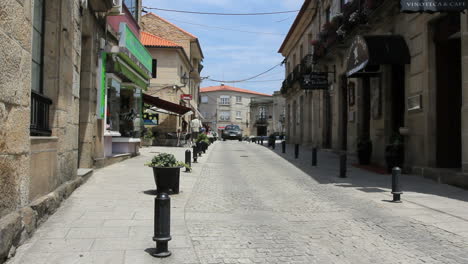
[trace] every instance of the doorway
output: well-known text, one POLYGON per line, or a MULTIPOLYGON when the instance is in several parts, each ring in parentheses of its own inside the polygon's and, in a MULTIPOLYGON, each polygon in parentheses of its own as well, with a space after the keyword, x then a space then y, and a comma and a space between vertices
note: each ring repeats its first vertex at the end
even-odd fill
POLYGON ((348 80, 346 75, 342 75, 341 78, 341 114, 342 115, 341 122, 341 150, 345 151, 347 150, 348 126, 348 107, 349 109, 348 102, 348 86, 347 84, 348 80))
POLYGON ((331 148, 332 136, 332 119, 331 98, 330 93, 327 89, 323 92, 324 112, 324 129, 323 134, 324 132, 323 148, 327 149, 331 148))
POLYGON ((440 19, 435 26, 434 37, 436 65, 436 128, 437 132, 436 141, 436 159, 437 167, 442 168, 461 168, 461 116, 462 94, 461 55, 460 22, 460 17, 457 13, 440 19))
POLYGON ((258 126, 257 129, 257 136, 267 136, 267 127, 265 126, 258 126))
POLYGON ((391 99, 392 97, 391 104, 391 132, 390 136, 392 137, 399 133, 399 128, 404 127, 405 109, 405 70, 404 65, 392 65, 392 76, 391 99))

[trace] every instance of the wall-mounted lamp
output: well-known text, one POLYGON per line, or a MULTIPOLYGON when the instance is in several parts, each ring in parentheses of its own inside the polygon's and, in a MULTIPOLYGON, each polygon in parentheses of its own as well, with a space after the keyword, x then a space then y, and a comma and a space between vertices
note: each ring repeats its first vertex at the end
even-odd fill
POLYGON ((181 87, 185 87, 187 85, 190 78, 189 76, 188 78, 186 73, 184 73, 183 76, 181 76, 180 82, 184 85, 181 87))

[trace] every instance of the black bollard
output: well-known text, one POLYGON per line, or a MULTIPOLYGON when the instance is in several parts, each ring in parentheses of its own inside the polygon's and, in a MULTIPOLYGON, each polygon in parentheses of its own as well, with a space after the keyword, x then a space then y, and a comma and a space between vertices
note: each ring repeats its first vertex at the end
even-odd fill
POLYGON ((391 202, 400 203, 401 203, 401 197, 400 197, 402 193, 401 188, 399 181, 399 180, 401 173, 401 169, 398 167, 394 167, 392 170, 392 187, 393 201, 391 202))
POLYGON ((298 159, 299 157, 299 144, 295 144, 295 159, 298 159))
POLYGON ((159 258, 170 257, 171 253, 168 249, 168 243, 171 239, 170 232, 170 197, 164 190, 157 193, 157 196, 155 197, 154 228, 154 235, 153 239, 156 243, 156 251, 151 255, 159 258))
POLYGON ((346 178, 347 164, 347 158, 346 153, 342 153, 341 155, 340 153, 340 178, 346 178))
POLYGON ((314 147, 312 150, 312 166, 317 166, 317 148, 314 147))
POLYGON ((286 141, 283 140, 282 143, 282 153, 286 153, 286 141))
POLYGON ((273 140, 272 143, 272 149, 275 150, 276 146, 276 140, 273 140))
POLYGON ((193 162, 196 163, 197 163, 198 156, 197 149, 196 145, 195 145, 192 147, 193 151, 193 162))
POLYGON ((264 141, 263 137, 261 137, 261 144, 263 147, 263 141, 264 141))
MULTIPOLYGON (((190 168, 191 164, 191 152, 190 150, 186 150, 185 153, 185 162, 190 168)), ((186 168, 186 172, 190 172, 190 169, 188 168, 186 168)))

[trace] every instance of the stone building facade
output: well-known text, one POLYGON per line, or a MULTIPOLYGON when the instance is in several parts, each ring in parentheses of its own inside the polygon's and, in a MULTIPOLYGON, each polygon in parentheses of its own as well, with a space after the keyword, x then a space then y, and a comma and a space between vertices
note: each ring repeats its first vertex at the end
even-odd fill
POLYGON ((206 87, 201 89, 200 110, 203 116, 203 122, 204 126, 219 134, 221 133, 225 126, 231 124, 238 125, 243 131, 243 136, 251 136, 251 129, 254 124, 251 121, 251 114, 250 107, 251 99, 255 97, 260 98, 271 98, 271 95, 265 94, 222 84, 219 86, 206 87))
MULTIPOLYGON (((14 248, 25 241, 44 220, 82 183, 90 176, 89 170, 79 170, 79 168, 94 168, 98 158, 104 155, 103 134, 105 123, 97 117, 99 71, 98 66, 101 55, 112 40, 112 36, 106 37, 105 32, 113 31, 108 28, 107 17, 123 12, 128 12, 125 6, 115 7, 113 0, 72 0, 68 1, 54 0, 6 0, 0 2, 0 128, 0 218, 0 264, 14 252, 14 248)), ((141 1, 134 0, 133 2, 141 11, 141 1)), ((113 42, 118 42, 116 34, 113 42)))
MULTIPOLYGON (((203 68, 202 62, 204 58, 203 52, 198 38, 194 35, 159 16, 153 13, 148 13, 142 17, 142 21, 141 24, 144 31, 175 43, 179 46, 182 47, 189 59, 190 63, 190 67, 186 73, 188 91, 193 97, 190 104, 195 113, 198 110, 200 85, 202 80, 200 75, 203 68)), ((182 71, 178 70, 178 75, 183 75, 182 71)), ((158 83, 158 80, 153 80, 154 83, 158 83)))
POLYGON ((284 129, 285 115, 285 100, 279 92, 274 92, 273 97, 257 97, 251 98, 250 107, 250 124, 252 124, 250 127, 250 136, 268 136, 272 134, 282 135, 285 131, 284 129))
POLYGON ((142 41, 149 50, 153 59, 153 74, 149 88, 146 92, 147 95, 154 96, 172 103, 178 105, 189 108, 190 112, 182 111, 186 114, 171 113, 167 114, 163 113, 158 113, 159 121, 157 126, 153 128, 153 132, 156 132, 156 142, 159 142, 166 137, 167 133, 174 133, 178 132, 189 133, 189 126, 194 114, 198 112, 199 95, 200 89, 203 54, 197 38, 193 35, 164 19, 152 13, 143 16, 143 24, 146 29, 151 30, 150 32, 145 32, 142 41), (165 39, 168 35, 171 39, 165 39))
POLYGON ((419 174, 439 181, 467 187, 466 167, 468 144, 466 138, 466 79, 465 69, 468 65, 464 59, 468 46, 465 34, 467 27, 467 15, 462 13, 412 14, 401 13, 397 2, 391 1, 319 1, 306 1, 279 51, 286 57, 286 77, 281 90, 287 101, 287 128, 289 141, 358 154, 359 142, 372 141, 371 163, 386 167, 389 147, 403 141, 403 166, 406 171, 419 174), (312 72, 328 73, 328 88, 316 89, 303 80, 312 72))

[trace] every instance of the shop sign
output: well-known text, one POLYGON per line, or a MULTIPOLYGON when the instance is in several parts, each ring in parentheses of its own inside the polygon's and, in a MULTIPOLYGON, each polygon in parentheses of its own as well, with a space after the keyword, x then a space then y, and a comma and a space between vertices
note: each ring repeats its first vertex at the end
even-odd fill
POLYGON ((183 94, 180 96, 182 100, 192 100, 193 99, 192 95, 188 94, 183 94))
POLYGON ((401 12, 426 12, 430 13, 437 12, 462 12, 468 8, 467 0, 401 0, 400 5, 401 3, 401 12))
POLYGON ((119 47, 124 48, 128 50, 130 54, 129 54, 132 58, 132 60, 137 62, 147 70, 145 71, 151 72, 152 68, 152 57, 145 47, 141 43, 139 40, 130 29, 126 23, 121 23, 119 30, 120 36, 119 47))
POLYGON ((312 72, 312 73, 308 75, 304 75, 303 84, 303 89, 307 90, 311 90, 328 89, 329 85, 328 78, 328 72, 312 72))

